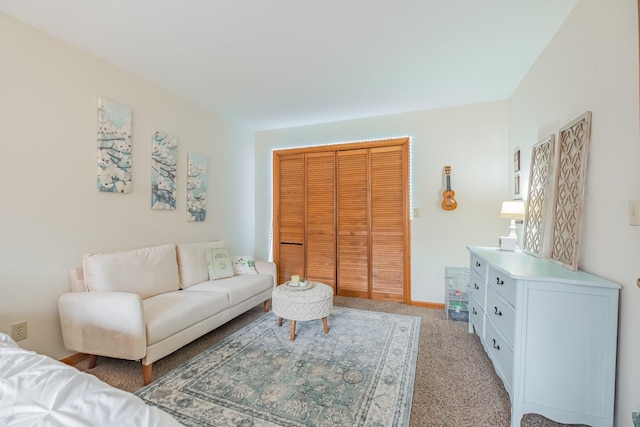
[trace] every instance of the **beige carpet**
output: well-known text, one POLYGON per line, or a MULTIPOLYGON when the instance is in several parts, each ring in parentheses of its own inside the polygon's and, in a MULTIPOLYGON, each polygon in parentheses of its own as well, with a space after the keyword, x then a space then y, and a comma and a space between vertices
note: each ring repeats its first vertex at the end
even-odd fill
MULTIPOLYGON (((416 316, 422 317, 422 322, 411 416, 411 426, 422 427, 428 426, 449 427, 478 426, 507 427, 510 423, 510 406, 509 397, 481 345, 477 336, 467 333, 467 323, 447 320, 443 310, 428 309, 401 304, 335 296, 334 304, 338 306, 416 316)), ((177 367, 216 342, 250 323, 264 313, 260 305, 174 353, 156 362, 153 369, 153 379, 157 378, 177 367)), ((95 369, 87 370, 87 360, 81 362, 75 366, 84 371, 90 372, 111 385, 132 392, 142 387, 142 376, 140 363, 100 357, 95 369)), ((540 416, 528 414, 522 420, 521 426, 552 427, 565 425, 552 422, 540 416)), ((323 327, 319 322, 300 322, 297 328, 323 327)))

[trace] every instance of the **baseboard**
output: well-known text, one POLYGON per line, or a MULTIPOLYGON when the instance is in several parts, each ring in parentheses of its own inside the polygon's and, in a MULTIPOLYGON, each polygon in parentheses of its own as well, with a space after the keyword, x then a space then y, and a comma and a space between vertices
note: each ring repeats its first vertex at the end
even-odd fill
POLYGON ((60 360, 60 362, 62 362, 69 365, 75 365, 80 362, 88 358, 90 356, 87 354, 81 353, 77 353, 75 354, 60 360))
POLYGON ((412 300, 410 304, 410 305, 434 309, 444 310, 446 304, 442 303, 427 302, 421 301, 416 301, 412 300))

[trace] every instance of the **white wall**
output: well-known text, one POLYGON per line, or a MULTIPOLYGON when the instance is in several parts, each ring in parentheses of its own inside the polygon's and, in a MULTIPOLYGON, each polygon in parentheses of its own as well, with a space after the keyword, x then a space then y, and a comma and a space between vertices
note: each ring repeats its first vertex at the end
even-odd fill
POLYGON ((412 301, 444 303, 444 266, 468 266, 467 245, 495 246, 499 236, 508 234, 508 221, 499 219, 500 203, 509 196, 508 167, 512 164, 504 161, 507 148, 507 102, 490 103, 346 121, 256 133, 256 253, 267 257, 271 214, 272 150, 297 146, 325 144, 403 136, 410 136, 412 141, 412 161, 413 207, 419 209, 420 215, 411 221, 412 301), (452 166, 451 182, 459 208, 453 211, 445 211, 440 207, 444 188, 443 168, 446 164, 452 166))
POLYGON ((636 0, 619 0, 603 2, 599 0, 581 0, 511 98, 509 104, 509 141, 512 149, 518 144, 523 152, 523 172, 528 176, 531 146, 551 134, 557 135, 560 128, 586 111, 593 111, 589 151, 579 268, 621 283, 616 410, 616 426, 631 426, 631 411, 640 411, 640 366, 637 362, 640 351, 637 328, 640 323, 640 292, 635 283, 640 274, 640 227, 630 226, 628 220, 628 201, 640 198, 640 177, 638 171, 640 156, 638 93, 638 18, 636 0))
POLYGON ((0 160, 0 332, 10 332, 12 322, 28 320, 28 339, 19 343, 24 347, 60 358, 69 355, 62 345, 57 308, 58 296, 69 290, 68 269, 80 265, 83 253, 129 249, 163 243, 229 237, 233 252, 253 253, 254 217, 253 133, 228 123, 199 107, 34 30, 0 13, 0 142, 2 149, 0 160), (129 194, 99 193, 96 188, 97 100, 102 95, 133 107, 133 192, 129 194), (150 157, 151 135, 154 130, 164 131, 179 137, 178 206, 175 211, 151 211, 150 206, 150 157), (198 223, 187 222, 185 205, 187 154, 190 150, 208 156, 208 220, 198 223))

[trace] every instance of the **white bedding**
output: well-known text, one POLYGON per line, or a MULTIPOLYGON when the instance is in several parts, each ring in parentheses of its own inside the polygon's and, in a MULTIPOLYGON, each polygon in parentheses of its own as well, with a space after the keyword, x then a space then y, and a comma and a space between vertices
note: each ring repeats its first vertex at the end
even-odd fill
POLYGON ((6 334, 0 333, 0 426, 58 426, 62 427, 85 426, 141 427, 146 426, 180 426, 182 425, 160 409, 146 404, 135 395, 108 385, 92 375, 81 372, 75 368, 46 356, 22 349, 6 334))

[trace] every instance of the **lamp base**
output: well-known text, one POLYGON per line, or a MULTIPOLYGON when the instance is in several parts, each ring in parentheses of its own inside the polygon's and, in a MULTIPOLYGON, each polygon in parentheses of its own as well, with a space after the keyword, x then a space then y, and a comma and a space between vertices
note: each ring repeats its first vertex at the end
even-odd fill
POLYGON ((508 251, 515 251, 516 249, 517 243, 517 239, 516 237, 506 236, 501 236, 499 239, 499 246, 501 250, 508 251))

